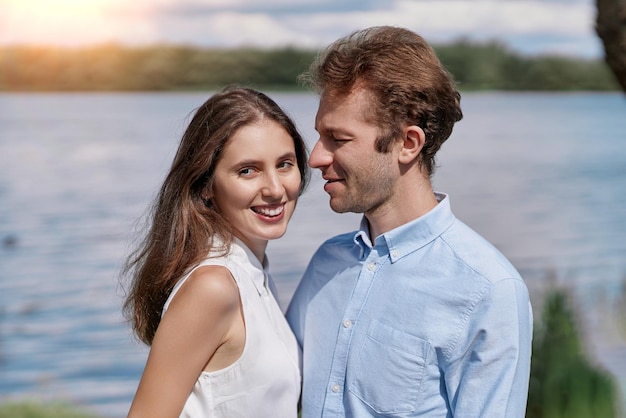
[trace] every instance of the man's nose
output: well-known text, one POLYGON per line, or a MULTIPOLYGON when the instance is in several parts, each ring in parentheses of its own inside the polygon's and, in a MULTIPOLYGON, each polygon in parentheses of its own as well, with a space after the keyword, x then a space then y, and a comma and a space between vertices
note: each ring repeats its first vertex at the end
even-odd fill
POLYGON ((319 168, 323 167, 328 166, 332 163, 332 154, 327 148, 323 140, 319 139, 310 154, 308 163, 311 168, 319 168))

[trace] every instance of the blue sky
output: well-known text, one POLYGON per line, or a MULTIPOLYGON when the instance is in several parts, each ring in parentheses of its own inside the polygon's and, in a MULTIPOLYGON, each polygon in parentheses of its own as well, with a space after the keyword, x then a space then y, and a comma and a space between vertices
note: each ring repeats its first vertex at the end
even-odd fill
POLYGON ((526 54, 553 53, 574 56, 596 58, 602 56, 602 46, 594 31, 596 11, 595 0, 132 0, 0 0, 0 44, 50 44, 78 46, 112 41, 135 45, 161 42, 205 46, 230 47, 243 46, 277 47, 286 45, 318 48, 356 29, 376 25, 395 25, 412 29, 433 43, 443 43, 462 38, 479 41, 499 40, 514 50, 526 54))

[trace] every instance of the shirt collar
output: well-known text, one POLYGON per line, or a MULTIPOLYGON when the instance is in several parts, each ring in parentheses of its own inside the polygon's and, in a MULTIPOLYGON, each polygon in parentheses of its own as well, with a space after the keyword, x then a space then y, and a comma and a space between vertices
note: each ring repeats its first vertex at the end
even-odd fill
POLYGON ((431 242, 443 233, 451 225, 455 218, 451 210, 449 196, 444 193, 435 192, 438 203, 435 207, 425 214, 416 219, 387 232, 376 238, 373 246, 369 236, 369 225, 365 217, 362 218, 360 226, 354 237, 354 242, 359 246, 361 259, 364 254, 375 246, 381 246, 386 247, 392 263, 426 245, 431 242))
MULTIPOLYGON (((231 247, 231 252, 232 256, 247 259, 253 270, 251 276, 253 282, 259 294, 266 294, 268 290, 268 273, 269 263, 266 255, 262 264, 251 250, 238 238, 234 237, 231 247)), ((243 262, 242 265, 246 265, 243 262)))

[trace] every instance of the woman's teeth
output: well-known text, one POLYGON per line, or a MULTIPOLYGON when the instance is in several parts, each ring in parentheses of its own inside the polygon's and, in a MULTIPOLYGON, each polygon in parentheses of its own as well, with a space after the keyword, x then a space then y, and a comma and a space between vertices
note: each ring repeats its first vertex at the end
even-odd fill
POLYGON ((261 207, 253 207, 252 210, 257 213, 261 214, 265 216, 269 216, 271 217, 276 216, 282 213, 284 209, 284 205, 281 205, 281 206, 273 208, 261 207))

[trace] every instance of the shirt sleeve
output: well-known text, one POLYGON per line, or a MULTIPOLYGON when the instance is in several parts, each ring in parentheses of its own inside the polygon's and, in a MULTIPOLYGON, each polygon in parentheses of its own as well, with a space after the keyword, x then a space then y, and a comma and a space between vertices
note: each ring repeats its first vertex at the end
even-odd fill
POLYGON ((446 387, 454 417, 492 417, 525 418, 529 382, 533 324, 533 320, 528 291, 521 279, 508 279, 499 281, 491 285, 485 294, 467 316, 465 326, 458 337, 444 370, 446 387))

